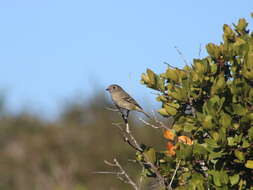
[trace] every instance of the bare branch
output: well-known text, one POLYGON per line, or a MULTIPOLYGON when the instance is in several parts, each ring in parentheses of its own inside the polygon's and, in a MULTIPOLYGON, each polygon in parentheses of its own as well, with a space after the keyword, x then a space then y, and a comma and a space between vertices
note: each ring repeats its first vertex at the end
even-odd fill
POLYGON ((178 68, 178 67, 173 66, 167 62, 164 61, 163 63, 167 65, 169 66, 167 67, 170 67, 174 69, 177 69, 182 71, 187 72, 186 70, 178 68))
MULTIPOLYGON (((167 189, 168 189, 167 179, 161 175, 160 171, 159 170, 159 166, 156 166, 155 163, 150 162, 144 152, 140 145, 133 135, 130 129, 130 127, 126 116, 125 119, 123 113, 122 116, 125 123, 125 127, 118 123, 113 123, 113 125, 117 127, 120 131, 125 141, 134 149, 138 151, 142 154, 143 158, 143 162, 139 162, 143 167, 143 169, 145 165, 150 167, 150 168, 154 173, 159 182, 159 184, 167 189)), ((140 189, 140 184, 137 185, 129 176, 115 158, 112 163, 105 161, 106 164, 113 167, 118 167, 120 170, 120 172, 115 174, 110 172, 108 173, 117 175, 117 178, 127 183, 131 184, 134 188, 135 190, 140 189)), ((164 124, 160 121, 159 122, 155 116, 153 119, 156 124, 155 125, 151 124, 146 121, 142 119, 140 119, 142 122, 154 128, 160 128, 169 129, 169 127, 164 124)), ((141 177, 140 182, 143 181, 141 177)), ((105 173, 107 172, 103 172, 101 173, 105 173)))
POLYGON ((179 168, 181 161, 180 159, 176 167, 171 180, 169 184, 169 190, 173 189, 172 188, 172 184, 176 175, 177 171, 179 168))
POLYGON ((140 190, 140 188, 138 186, 131 178, 125 170, 121 165, 115 157, 113 160, 113 163, 106 161, 107 160, 103 161, 106 162, 104 163, 112 167, 116 167, 120 170, 117 172, 101 171, 95 172, 93 173, 100 174, 109 174, 116 175, 118 179, 124 182, 124 183, 128 183, 129 184, 136 190, 140 190))
POLYGON ((114 161, 114 162, 120 170, 124 176, 127 180, 127 183, 131 184, 134 188, 135 190, 139 190, 138 186, 137 185, 130 177, 123 168, 117 160, 115 157, 113 161, 114 161))
POLYGON ((183 53, 181 52, 177 46, 174 46, 174 47, 178 53, 181 57, 183 61, 187 66, 188 64, 188 63, 184 57, 183 53))
POLYGON ((120 111, 116 108, 114 108, 106 107, 107 110, 115 112, 119 112, 120 111))
POLYGON ((163 122, 159 121, 155 118, 153 119, 156 124, 152 124, 148 122, 141 118, 138 119, 146 125, 156 129, 166 129, 166 130, 170 129, 170 127, 165 125, 163 122))
POLYGON ((192 99, 193 98, 189 97, 189 101, 191 108, 192 113, 195 118, 196 116, 196 110, 193 105, 192 99))
POLYGON ((160 126, 156 126, 146 121, 140 117, 139 120, 144 123, 144 124, 153 128, 157 129, 162 128, 160 126))
POLYGON ((103 171, 96 171, 98 172, 93 172, 91 173, 98 174, 109 174, 116 175, 121 174, 119 172, 115 172, 103 171))
POLYGON ((108 162, 110 161, 104 160, 104 163, 107 165, 114 167, 118 166, 113 163, 108 162))
POLYGON ((140 152, 144 152, 143 151, 141 147, 135 138, 132 134, 128 125, 127 126, 125 130, 123 128, 120 124, 112 124, 115 126, 119 128, 121 132, 121 134, 123 137, 124 141, 128 143, 131 147, 140 152))
POLYGON ((166 185, 166 181, 165 177, 163 177, 160 173, 158 169, 158 167, 157 167, 151 162, 147 161, 147 159, 145 155, 143 154, 144 157, 147 165, 149 165, 151 167, 153 171, 156 175, 158 179, 160 185, 164 187, 168 186, 166 185))
POLYGON ((198 56, 200 59, 201 56, 202 46, 200 42, 199 49, 198 56))

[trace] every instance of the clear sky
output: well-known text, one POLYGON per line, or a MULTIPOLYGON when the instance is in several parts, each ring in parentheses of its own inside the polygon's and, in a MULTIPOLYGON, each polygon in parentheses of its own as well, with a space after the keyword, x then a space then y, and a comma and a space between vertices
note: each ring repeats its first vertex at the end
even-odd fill
MULTIPOLYGON (((148 100, 149 104, 155 101, 149 89, 140 84, 140 76, 148 67, 157 72, 165 71, 166 66, 162 63, 165 61, 175 66, 185 65, 173 46, 178 46, 183 53, 187 61, 191 62, 192 58, 198 57, 200 43, 203 48, 206 43, 211 42, 219 43, 221 41, 222 27, 224 23, 230 24, 237 22, 238 18, 245 17, 250 23, 250 29, 252 29, 252 20, 249 15, 253 10, 253 0, 234 1, 218 0, 207 1, 199 0, 180 0, 176 1, 166 0, 129 0, 125 1, 115 0, 71 0, 0 0, 0 88, 6 94, 7 102, 11 110, 18 111, 27 107, 50 116, 58 112, 62 103, 67 98, 79 93, 86 98, 90 97, 97 87, 103 89, 111 83, 116 83, 121 85, 143 105, 148 100)), ((205 55, 204 49, 201 56, 205 55)))

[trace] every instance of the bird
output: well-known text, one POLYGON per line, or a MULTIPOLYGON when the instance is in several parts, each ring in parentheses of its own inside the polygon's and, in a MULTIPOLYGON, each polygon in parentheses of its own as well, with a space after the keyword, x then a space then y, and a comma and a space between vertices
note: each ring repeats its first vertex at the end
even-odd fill
POLYGON ((135 100, 126 92, 123 88, 116 84, 113 84, 109 86, 106 89, 110 94, 113 102, 118 109, 121 113, 124 120, 127 121, 128 116, 130 111, 135 110, 143 113, 146 117, 151 118, 135 100), (123 112, 126 111, 126 113, 123 112))

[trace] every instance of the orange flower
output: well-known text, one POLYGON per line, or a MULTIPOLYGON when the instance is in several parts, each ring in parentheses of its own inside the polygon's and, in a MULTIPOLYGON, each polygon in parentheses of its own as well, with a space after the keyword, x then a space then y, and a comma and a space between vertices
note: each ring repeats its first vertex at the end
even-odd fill
POLYGON ((193 142, 189 137, 185 136, 179 136, 178 139, 179 142, 189 145, 192 145, 193 143, 193 142))
POLYGON ((165 138, 170 140, 174 140, 175 136, 175 133, 171 130, 165 130, 164 132, 164 136, 165 138))
POLYGON ((167 154, 171 156, 173 156, 177 153, 175 152, 176 146, 173 145, 173 143, 169 142, 168 142, 167 145, 167 154))

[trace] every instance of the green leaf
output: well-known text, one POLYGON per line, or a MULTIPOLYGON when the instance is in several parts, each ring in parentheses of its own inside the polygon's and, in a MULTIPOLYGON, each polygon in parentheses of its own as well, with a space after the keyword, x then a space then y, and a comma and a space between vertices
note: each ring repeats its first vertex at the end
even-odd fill
POLYGON ((177 70, 175 69, 168 68, 166 71, 166 78, 169 79, 170 79, 176 82, 179 82, 179 78, 177 70))
POLYGON ((208 173, 211 175, 212 175, 214 184, 219 187, 222 186, 221 181, 221 179, 218 171, 212 170, 208 173))
POLYGON ((210 152, 209 155, 209 159, 212 160, 219 158, 218 159, 220 158, 224 155, 226 154, 221 151, 219 152, 210 152))
POLYGON ((253 127, 249 127, 251 128, 248 130, 249 139, 252 140, 253 140, 253 127))
POLYGON ((165 91, 165 87, 164 80, 163 78, 157 75, 156 78, 156 84, 155 88, 158 90, 163 91, 161 92, 165 91))
POLYGON ((172 103, 168 104, 165 104, 164 107, 166 111, 169 115, 176 115, 177 111, 176 105, 172 103))
POLYGON ((247 140, 243 140, 242 148, 247 148, 251 145, 250 144, 247 140))
POLYGON ((182 101, 187 101, 187 94, 186 90, 178 87, 176 87, 175 86, 174 91, 172 91, 169 95, 177 100, 182 101))
POLYGON ((223 91, 226 85, 224 75, 222 74, 218 76, 214 82, 214 83, 211 89, 211 93, 212 95, 217 94, 223 91))
POLYGON ((246 59, 245 58, 246 64, 243 65, 242 71, 241 71, 243 76, 249 80, 253 80, 253 53, 248 53, 248 55, 246 59))
POLYGON ((229 178, 226 172, 226 171, 223 170, 221 171, 220 172, 221 183, 226 185, 227 183, 228 185, 229 179, 229 178))
POLYGON ((239 20, 239 21, 237 25, 237 28, 240 32, 245 31, 248 24, 244 18, 240 19, 239 20))
POLYGON ((247 109, 240 104, 232 104, 233 110, 235 114, 242 116, 246 114, 247 110, 247 109))
POLYGON ((214 117, 216 117, 218 113, 221 109, 225 100, 224 96, 223 98, 219 98, 219 96, 215 95, 213 96, 204 103, 203 109, 204 113, 206 113, 213 116, 214 117))
POLYGON ((231 122, 232 120, 230 116, 231 115, 225 114, 227 113, 222 113, 219 121, 223 127, 227 128, 231 126, 231 122))
POLYGON ((210 115, 206 115, 204 120, 203 120, 202 124, 204 128, 210 129, 214 127, 214 122, 213 124, 212 116, 210 115))
POLYGON ((245 167, 252 169, 253 169, 253 160, 247 160, 246 165, 245 163, 245 167))
POLYGON ((220 171, 212 170, 208 172, 210 173, 208 174, 212 175, 214 183, 216 186, 220 187, 224 185, 228 184, 229 179, 227 173, 223 170, 220 171))
POLYGON ((156 153, 154 148, 149 148, 148 150, 143 153, 145 157, 145 159, 149 162, 154 163, 156 160, 156 153))
POLYGON ((214 74, 217 72, 217 65, 215 64, 211 64, 211 73, 214 74))
POLYGON ((236 173, 236 175, 230 176, 229 178, 231 185, 234 185, 238 183, 240 178, 238 173, 237 175, 236 173))
POLYGON ((244 153, 238 150, 235 150, 234 153, 237 158, 241 161, 244 161, 245 158, 244 153))
POLYGON ((233 31, 228 25, 224 24, 223 28, 224 34, 224 40, 226 40, 227 39, 232 41, 233 39, 234 41, 235 35, 233 31))
POLYGON ((213 139, 207 139, 205 140, 208 146, 214 148, 219 148, 219 145, 216 143, 218 142, 213 139))
POLYGON ((149 79, 151 84, 154 85, 156 82, 156 75, 152 70, 148 69, 147 70, 148 77, 149 79))
POLYGON ((165 108, 162 108, 158 110, 158 114, 159 113, 163 116, 169 116, 169 115, 166 110, 165 108))
POLYGON ((207 155, 208 151, 206 150, 206 146, 202 144, 195 144, 193 148, 193 154, 196 155, 207 155))
POLYGON ((190 160, 192 158, 192 154, 193 146, 180 143, 178 151, 177 149, 176 152, 177 158, 185 160, 190 160))
POLYGON ((236 146, 238 144, 234 141, 236 140, 232 137, 228 137, 227 139, 229 147, 230 146, 236 146))
POLYGON ((218 142, 221 136, 220 133, 219 133, 215 131, 214 130, 211 134, 212 138, 217 142, 218 142))
POLYGON ((204 186, 205 181, 204 177, 200 174, 196 173, 194 173, 191 178, 190 185, 190 186, 192 189, 201 190, 205 190, 205 184, 204 186))
POLYGON ((220 54, 221 54, 219 48, 220 47, 214 44, 210 43, 206 45, 206 48, 209 55, 213 58, 219 58, 220 54))
POLYGON ((205 62, 199 59, 195 59, 193 60, 194 62, 194 67, 196 72, 200 74, 203 74, 207 72, 208 68, 207 69, 207 64, 203 63, 205 62))

